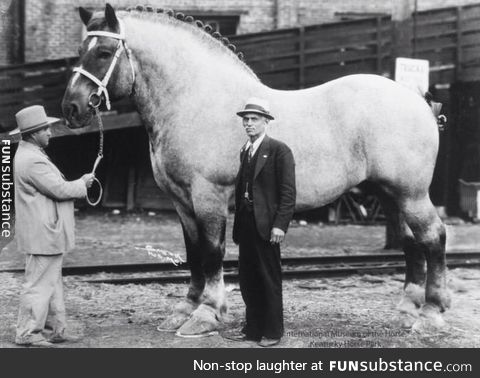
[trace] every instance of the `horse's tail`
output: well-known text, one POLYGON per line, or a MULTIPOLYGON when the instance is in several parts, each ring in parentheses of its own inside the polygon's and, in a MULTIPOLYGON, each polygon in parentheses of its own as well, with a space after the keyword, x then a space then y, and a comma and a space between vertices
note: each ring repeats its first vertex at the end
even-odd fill
POLYGON ((433 96, 428 90, 423 96, 425 100, 430 107, 436 120, 440 131, 444 131, 446 127, 447 119, 445 115, 441 114, 442 104, 442 103, 437 102, 433 101, 433 96))

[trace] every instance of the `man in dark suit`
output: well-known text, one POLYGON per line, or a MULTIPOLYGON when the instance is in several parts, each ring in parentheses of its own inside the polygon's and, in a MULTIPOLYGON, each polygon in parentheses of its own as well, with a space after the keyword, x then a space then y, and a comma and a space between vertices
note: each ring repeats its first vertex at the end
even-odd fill
POLYGON ((235 203, 236 207, 233 231, 233 240, 239 247, 239 273, 241 294, 246 305, 246 323, 241 334, 227 337, 234 340, 250 340, 258 342, 262 346, 268 347, 279 343, 284 331, 283 322, 282 283, 280 252, 280 244, 284 239, 294 211, 296 194, 295 181, 295 165, 292 152, 287 145, 266 135, 265 129, 270 120, 274 119, 269 111, 267 101, 251 97, 247 102, 244 109, 236 114, 243 118, 243 125, 249 139, 240 154, 241 165, 236 180, 235 203))

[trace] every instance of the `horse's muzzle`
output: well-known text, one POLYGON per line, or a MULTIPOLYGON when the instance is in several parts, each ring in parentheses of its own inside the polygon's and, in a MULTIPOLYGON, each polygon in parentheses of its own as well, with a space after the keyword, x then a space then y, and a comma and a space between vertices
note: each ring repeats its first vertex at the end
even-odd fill
POLYGON ((93 116, 93 111, 92 113, 93 108, 89 107, 82 111, 81 110, 81 106, 75 101, 64 101, 62 104, 62 109, 64 116, 68 122, 67 123, 68 127, 73 128, 80 128, 84 127, 90 123, 93 116))

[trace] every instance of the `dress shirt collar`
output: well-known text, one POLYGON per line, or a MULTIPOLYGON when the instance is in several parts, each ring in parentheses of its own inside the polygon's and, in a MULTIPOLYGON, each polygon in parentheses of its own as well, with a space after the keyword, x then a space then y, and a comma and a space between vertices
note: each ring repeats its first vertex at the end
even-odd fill
MULTIPOLYGON (((253 143, 253 147, 252 156, 255 154, 259 147, 265 137, 266 133, 263 133, 261 136, 256 139, 253 143)), ((249 151, 248 150, 252 144, 250 140, 248 140, 245 147, 245 151, 249 151)))

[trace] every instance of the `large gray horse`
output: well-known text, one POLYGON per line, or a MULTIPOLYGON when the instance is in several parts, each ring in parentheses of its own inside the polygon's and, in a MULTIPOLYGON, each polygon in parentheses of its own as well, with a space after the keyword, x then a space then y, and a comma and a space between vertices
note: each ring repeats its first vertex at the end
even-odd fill
POLYGON ((191 279, 187 296, 161 326, 184 335, 201 335, 218 328, 227 307, 222 268, 225 245, 227 206, 239 164, 238 154, 245 140, 240 120, 235 114, 251 95, 268 99, 277 121, 271 124, 269 134, 287 143, 295 155, 297 178, 297 209, 308 209, 326 205, 354 186, 365 181, 376 184, 385 210, 403 238, 406 266, 404 292, 399 307, 403 314, 417 324, 442 324, 441 314, 450 304, 446 287, 445 228, 432 205, 428 192, 437 155, 439 139, 436 120, 429 107, 421 96, 388 79, 373 75, 352 75, 309 89, 294 91, 275 90, 263 85, 256 76, 234 53, 228 42, 210 34, 189 18, 147 8, 116 13, 109 4, 104 11, 94 14, 81 8, 79 15, 89 30, 80 50, 80 62, 67 87, 62 106, 71 128, 81 128, 90 123, 93 113, 88 101, 131 96, 149 135, 151 161, 156 182, 171 197, 182 224, 191 279))

